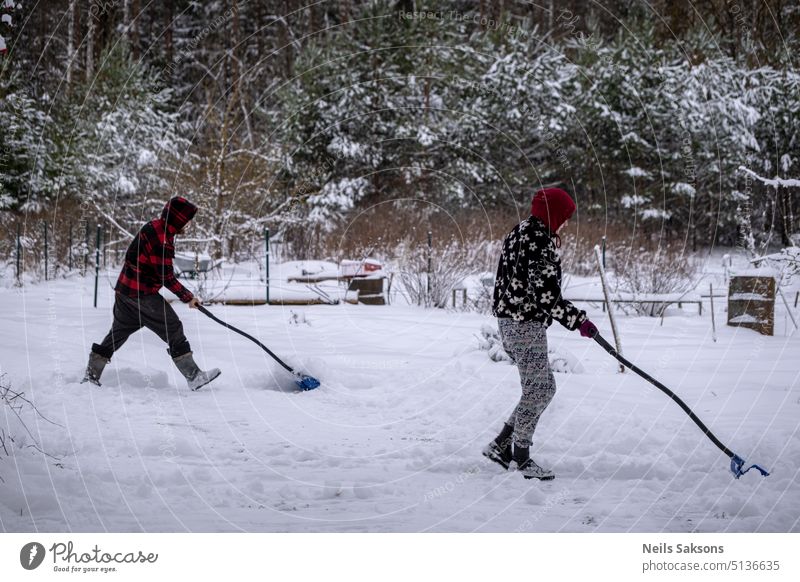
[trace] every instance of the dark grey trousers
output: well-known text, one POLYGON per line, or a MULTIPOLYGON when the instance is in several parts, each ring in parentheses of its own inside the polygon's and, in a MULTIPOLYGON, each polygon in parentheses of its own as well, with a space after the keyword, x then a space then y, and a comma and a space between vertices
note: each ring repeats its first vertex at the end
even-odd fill
POLYGON ((124 296, 117 292, 113 310, 113 321, 111 329, 101 343, 92 345, 92 351, 100 355, 110 359, 115 351, 119 349, 132 334, 144 327, 152 331, 168 344, 168 353, 174 358, 185 354, 191 351, 189 343, 185 337, 182 324, 174 310, 160 294, 142 295, 137 298, 124 296))

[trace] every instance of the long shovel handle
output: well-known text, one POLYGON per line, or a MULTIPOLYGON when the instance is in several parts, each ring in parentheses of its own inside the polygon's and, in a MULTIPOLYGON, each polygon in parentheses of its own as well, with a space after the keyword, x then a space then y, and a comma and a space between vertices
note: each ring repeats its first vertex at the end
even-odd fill
POLYGON ((698 426, 709 439, 725 454, 730 458, 730 470, 737 479, 750 470, 754 468, 760 472, 762 476, 769 476, 769 472, 758 464, 752 464, 749 468, 744 468, 745 460, 727 448, 706 426, 682 400, 668 388, 634 365, 618 353, 597 331, 591 337, 611 355, 621 363, 658 388, 676 402, 698 426))
POLYGON ((721 442, 700 419, 677 395, 664 385, 640 369, 617 352, 598 332, 591 337, 612 356, 625 366, 658 388, 667 395, 681 407, 684 411, 697 425, 706 436, 725 454, 732 459, 738 456, 721 442))
POLYGON ((268 348, 256 338, 218 318, 201 305, 198 305, 198 309, 204 314, 221 325, 249 339, 258 345, 283 367, 292 374, 299 375, 299 374, 284 362, 268 348))

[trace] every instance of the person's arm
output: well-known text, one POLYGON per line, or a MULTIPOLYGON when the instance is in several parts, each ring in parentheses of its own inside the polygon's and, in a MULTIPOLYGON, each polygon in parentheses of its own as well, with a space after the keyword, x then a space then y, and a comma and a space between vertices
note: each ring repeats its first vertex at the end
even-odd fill
POLYGON ((530 297, 534 298, 536 307, 547 314, 569 330, 576 330, 587 318, 585 311, 580 310, 562 296, 558 275, 560 262, 553 243, 550 239, 544 240, 539 236, 534 242, 537 248, 530 253, 529 260, 528 292, 530 297))
POLYGON ((173 268, 174 248, 170 243, 163 245, 159 245, 150 256, 151 258, 151 263, 156 269, 162 281, 163 286, 170 290, 184 303, 190 303, 194 297, 192 293, 178 281, 175 276, 173 268))

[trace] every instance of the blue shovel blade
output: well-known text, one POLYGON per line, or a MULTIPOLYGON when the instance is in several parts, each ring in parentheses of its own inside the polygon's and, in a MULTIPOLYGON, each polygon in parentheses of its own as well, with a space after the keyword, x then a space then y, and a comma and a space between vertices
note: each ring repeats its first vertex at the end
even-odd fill
POLYGON ((303 375, 298 377, 295 382, 301 389, 306 391, 315 389, 320 386, 320 382, 315 378, 308 376, 303 375))
POLYGON ((752 465, 746 469, 744 469, 745 461, 739 456, 734 454, 731 458, 730 468, 736 479, 738 479, 750 470, 755 468, 763 477, 769 476, 769 472, 762 467, 756 464, 752 465))

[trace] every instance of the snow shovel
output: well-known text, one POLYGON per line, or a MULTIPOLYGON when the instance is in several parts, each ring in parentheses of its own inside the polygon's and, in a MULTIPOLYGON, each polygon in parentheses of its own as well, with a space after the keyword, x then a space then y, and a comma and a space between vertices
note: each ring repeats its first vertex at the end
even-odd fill
POLYGON ((678 404, 712 442, 726 455, 731 459, 730 468, 736 479, 740 477, 751 469, 755 468, 765 477, 770 474, 759 465, 754 464, 743 470, 745 460, 726 447, 706 426, 696 415, 675 393, 630 362, 618 353, 599 333, 595 332, 593 339, 611 355, 621 363, 658 388, 678 404))
POLYGON ((213 320, 225 327, 249 339, 258 345, 285 369, 295 377, 295 382, 301 389, 306 391, 314 389, 320 386, 320 381, 313 377, 299 373, 284 362, 275 354, 257 339, 243 331, 223 321, 215 316, 202 305, 198 305, 199 310, 213 320))

